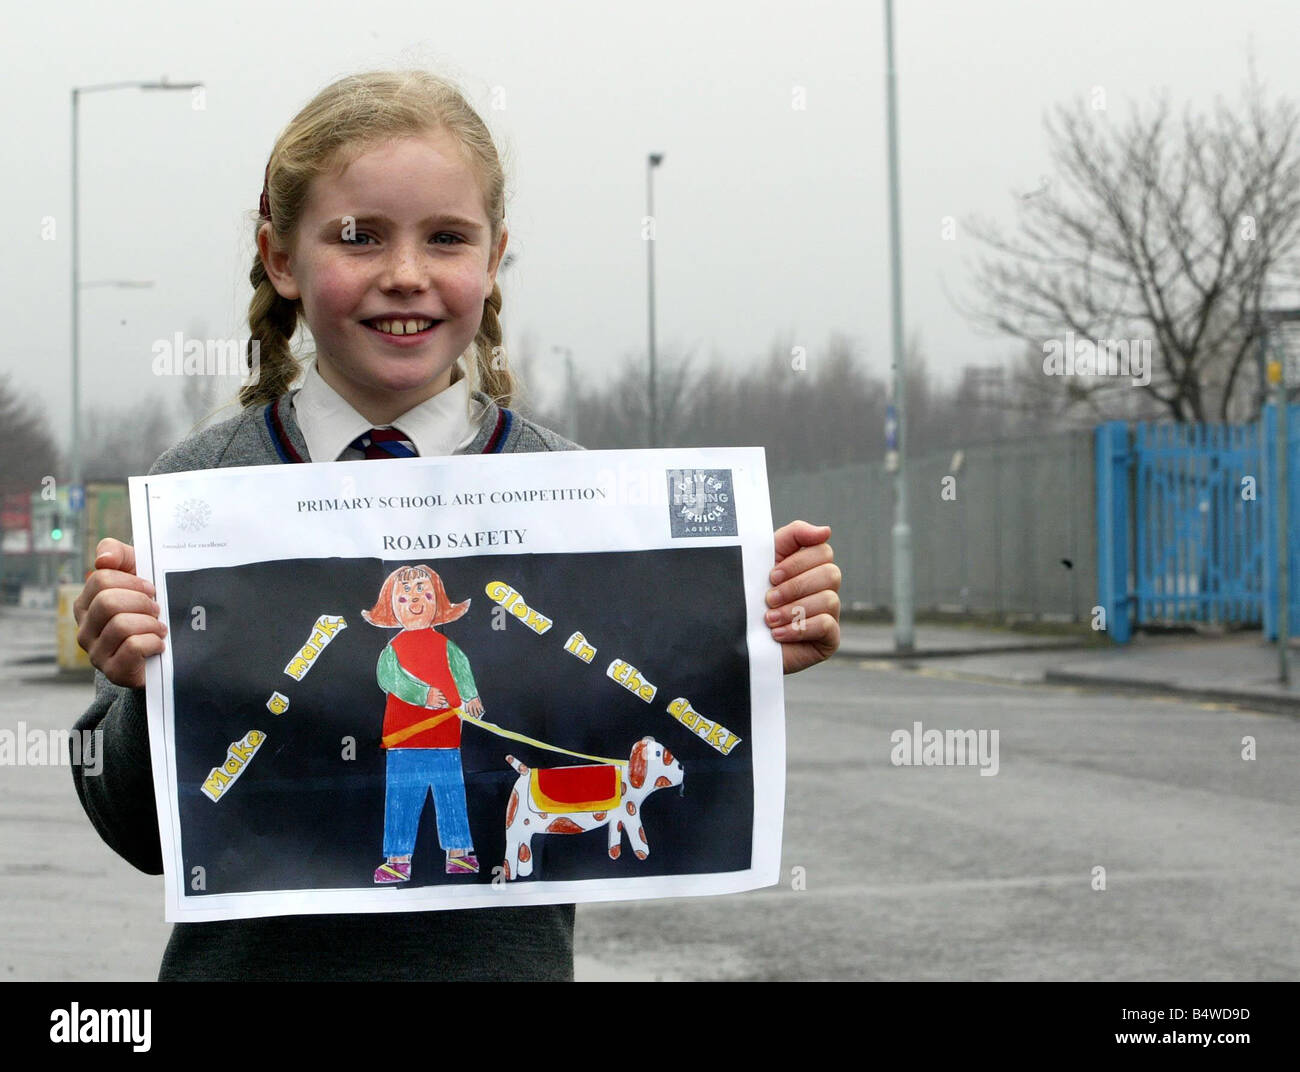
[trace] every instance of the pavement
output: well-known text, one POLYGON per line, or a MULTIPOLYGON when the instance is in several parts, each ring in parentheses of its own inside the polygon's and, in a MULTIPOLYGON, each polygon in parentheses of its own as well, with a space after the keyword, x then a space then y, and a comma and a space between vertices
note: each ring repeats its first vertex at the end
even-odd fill
POLYGON ((1267 641, 1258 630, 1215 636, 1137 634, 1127 645, 1099 644, 1093 637, 1045 636, 983 626, 917 624, 913 652, 895 652, 892 623, 870 624, 848 622, 843 624, 838 658, 917 665, 963 670, 991 681, 1072 685, 1126 692, 1163 694, 1200 702, 1230 704, 1278 713, 1300 715, 1300 645, 1294 640, 1290 646, 1291 684, 1280 684, 1277 644, 1267 641))
POLYGON ((895 651, 892 623, 872 623, 844 622, 841 626, 841 640, 840 655, 859 658, 889 658, 912 659, 1001 652, 1072 650, 1086 647, 1091 642, 1087 637, 1042 635, 963 623, 942 625, 919 623, 914 626, 914 647, 912 651, 901 655, 895 651))

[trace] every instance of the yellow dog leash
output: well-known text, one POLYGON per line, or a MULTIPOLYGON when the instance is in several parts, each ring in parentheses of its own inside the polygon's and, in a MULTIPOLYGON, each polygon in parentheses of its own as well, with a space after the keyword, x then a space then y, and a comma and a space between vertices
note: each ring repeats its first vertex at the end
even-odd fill
POLYGON ((385 748, 392 748, 420 733, 433 728, 454 716, 473 723, 496 735, 546 750, 592 761, 624 767, 628 766, 629 761, 581 753, 552 745, 501 727, 465 712, 462 707, 456 707, 383 737, 382 742, 385 748))
POLYGON ((466 720, 472 722, 497 735, 546 750, 593 761, 604 764, 609 764, 625 767, 630 763, 627 759, 615 759, 578 752, 551 745, 519 733, 502 728, 477 717, 466 715, 461 716, 466 720))

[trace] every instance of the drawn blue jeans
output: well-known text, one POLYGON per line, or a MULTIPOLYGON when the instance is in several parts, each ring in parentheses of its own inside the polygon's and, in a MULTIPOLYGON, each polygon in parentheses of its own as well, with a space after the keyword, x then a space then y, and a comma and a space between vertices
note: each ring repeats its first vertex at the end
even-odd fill
POLYGON ((433 793, 439 842, 444 850, 474 850, 469 826, 460 748, 409 748, 387 750, 383 853, 388 858, 413 854, 420 820, 430 789, 433 793))

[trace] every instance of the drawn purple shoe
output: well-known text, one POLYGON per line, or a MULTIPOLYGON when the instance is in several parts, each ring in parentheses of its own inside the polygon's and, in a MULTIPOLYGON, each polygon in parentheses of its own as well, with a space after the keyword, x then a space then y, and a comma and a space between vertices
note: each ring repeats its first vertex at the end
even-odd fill
POLYGON ((445 869, 447 874, 479 873, 479 863, 475 854, 471 853, 460 855, 453 855, 449 850, 446 859, 446 865, 445 869))
POLYGON ((385 862, 374 871, 374 883, 379 884, 390 884, 409 881, 411 866, 410 861, 394 863, 385 862))

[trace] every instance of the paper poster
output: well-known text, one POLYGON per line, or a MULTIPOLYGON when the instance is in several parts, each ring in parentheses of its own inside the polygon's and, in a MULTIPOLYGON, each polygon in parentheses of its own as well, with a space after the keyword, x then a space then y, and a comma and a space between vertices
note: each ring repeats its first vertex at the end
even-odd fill
POLYGON ((727 893, 778 882, 784 789, 784 715, 780 649, 763 620, 774 544, 763 453, 757 449, 569 452, 257 466, 132 478, 130 485, 138 571, 154 582, 168 631, 166 652, 147 664, 148 713, 169 922, 284 914, 405 911, 727 893))

